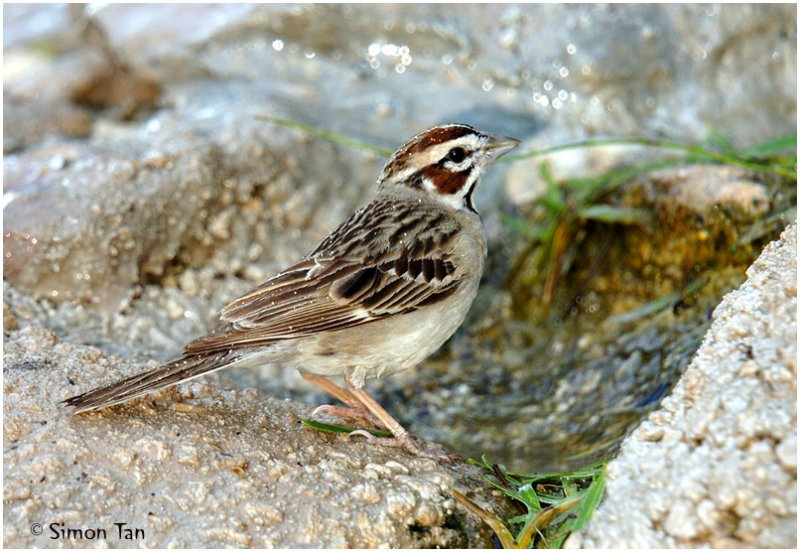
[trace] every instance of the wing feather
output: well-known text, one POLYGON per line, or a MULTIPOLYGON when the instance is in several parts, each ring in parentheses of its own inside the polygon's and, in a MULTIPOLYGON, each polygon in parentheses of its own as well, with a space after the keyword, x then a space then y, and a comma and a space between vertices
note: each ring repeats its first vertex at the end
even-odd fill
POLYGON ((428 222, 427 231, 403 232, 403 240, 392 244, 390 237, 397 235, 397 221, 387 217, 370 219, 368 209, 357 213, 308 256, 225 307, 221 316, 223 324, 211 333, 186 345, 187 353, 205 353, 230 349, 256 347, 277 341, 302 337, 320 332, 342 330, 422 307, 445 299, 454 293, 462 282, 458 271, 452 239, 457 233, 453 228, 437 228, 433 223, 440 224, 444 219, 439 212, 416 214, 412 221, 415 228, 428 222), (366 244, 381 244, 385 246, 366 258, 358 253, 369 249, 366 244), (365 224, 369 220, 372 232, 347 226, 365 224), (375 229, 376 220, 385 222, 375 229))

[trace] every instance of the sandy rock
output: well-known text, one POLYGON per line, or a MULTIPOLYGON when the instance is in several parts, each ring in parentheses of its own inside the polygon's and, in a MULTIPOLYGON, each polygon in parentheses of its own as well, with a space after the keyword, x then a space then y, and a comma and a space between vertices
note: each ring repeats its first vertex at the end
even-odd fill
MULTIPOLYGON (((63 335, 80 342, 107 343, 116 351, 174 354, 184 342, 214 326, 220 308, 300 257, 371 194, 379 164, 374 155, 343 151, 328 143, 310 143, 289 130, 271 127, 256 119, 253 107, 241 102, 235 107, 219 106, 226 114, 221 118, 191 120, 165 113, 140 124, 123 126, 104 124, 88 142, 44 145, 5 157, 4 278, 20 291, 39 302, 37 319, 63 335), (314 158, 314 163, 299 165, 299 159, 314 158)), ((14 301, 13 309, 30 310, 14 301)), ((32 318, 17 311, 21 320, 32 318)))
POLYGON ((201 233, 201 224, 219 188, 213 145, 206 139, 190 132, 146 134, 139 139, 104 140, 105 144, 95 143, 47 147, 4 160, 5 189, 4 230, 5 278, 38 296, 59 300, 83 300, 101 305, 117 303, 128 294, 130 287, 150 275, 157 278, 184 243, 201 233), (160 152, 170 162, 159 166, 147 163, 152 151, 160 152))
POLYGON ((92 129, 92 119, 88 109, 65 102, 52 102, 42 101, 30 104, 22 102, 16 102, 4 99, 3 108, 3 149, 5 154, 39 142, 49 136, 85 137, 89 135, 92 129))
POLYGON ((45 547, 55 543, 74 546, 221 547, 492 547, 490 531, 456 507, 451 491, 457 488, 502 513, 506 506, 468 464, 448 466, 362 441, 320 433, 300 424, 300 419, 309 416, 312 407, 268 397, 252 389, 233 391, 218 377, 205 378, 102 412, 73 416, 57 402, 86 389, 142 367, 105 354, 98 349, 61 342, 51 331, 31 325, 7 339, 4 361, 4 547, 45 547), (105 536, 63 538, 50 540, 68 529, 105 529, 105 536), (36 523, 44 533, 34 535, 36 523))
POLYGON ((726 216, 741 221, 751 221, 762 215, 769 209, 770 201, 767 187, 758 180, 758 175, 739 167, 709 164, 664 169, 652 172, 628 186, 626 193, 633 196, 643 196, 650 205, 663 217, 666 210, 672 216, 700 216, 705 218, 714 216, 716 211, 722 211, 726 216))
POLYGON ((619 457, 609 464, 606 494, 590 525, 567 543, 588 548, 640 547, 649 548, 714 546, 794 548, 797 536, 796 399, 797 224, 787 227, 780 239, 768 245, 748 271, 748 280, 737 290, 727 295, 714 313, 714 321, 696 357, 674 391, 624 443, 619 457))

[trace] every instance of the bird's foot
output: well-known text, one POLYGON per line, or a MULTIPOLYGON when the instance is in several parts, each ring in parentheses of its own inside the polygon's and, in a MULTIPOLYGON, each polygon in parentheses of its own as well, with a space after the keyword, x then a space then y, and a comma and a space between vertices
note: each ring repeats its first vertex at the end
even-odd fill
POLYGON ((429 458, 439 462, 452 463, 465 460, 459 455, 453 455, 440 453, 431 449, 429 445, 423 441, 417 439, 406 433, 389 437, 377 437, 363 430, 356 430, 348 434, 351 436, 357 435, 366 437, 370 443, 386 446, 401 448, 413 455, 424 458, 429 458))
POLYGON ((361 422, 380 429, 385 429, 385 425, 380 420, 364 407, 359 406, 341 407, 329 405, 320 405, 312 412, 311 417, 314 418, 318 413, 323 413, 338 417, 346 418, 357 422, 361 422))

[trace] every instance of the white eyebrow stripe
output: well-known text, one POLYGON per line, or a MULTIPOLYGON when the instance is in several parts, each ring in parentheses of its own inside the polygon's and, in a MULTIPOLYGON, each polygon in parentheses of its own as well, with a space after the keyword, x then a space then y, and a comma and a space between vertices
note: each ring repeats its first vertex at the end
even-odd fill
POLYGON ((414 155, 411 160, 411 164, 418 169, 439 163, 447 154, 454 147, 462 146, 467 150, 468 156, 465 162, 470 161, 469 155, 481 147, 481 137, 474 134, 469 134, 431 146, 425 150, 414 155))

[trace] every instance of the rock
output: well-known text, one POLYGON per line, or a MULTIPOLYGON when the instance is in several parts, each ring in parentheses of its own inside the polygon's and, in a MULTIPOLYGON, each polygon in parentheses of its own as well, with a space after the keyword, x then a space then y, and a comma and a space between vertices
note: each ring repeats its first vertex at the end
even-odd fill
POLYGON ((651 206, 660 217, 667 219, 698 217, 705 219, 714 217, 727 216, 739 222, 750 222, 765 214, 771 205, 767 187, 759 180, 758 175, 739 167, 709 164, 663 169, 651 172, 626 187, 625 195, 630 198, 633 205, 638 205, 634 198, 638 197, 641 204, 651 206))
MULTIPOLYGON (((463 121, 525 139, 527 149, 540 149, 592 136, 658 136, 691 143, 705 139, 712 127, 738 147, 747 147, 796 130, 796 17, 790 6, 662 5, 613 6, 579 5, 469 5, 455 13, 448 5, 394 6, 304 5, 209 5, 186 11, 167 5, 140 6, 109 4, 66 18, 66 8, 8 8, 6 59, 20 56, 37 45, 54 43, 59 54, 75 39, 77 23, 92 24, 106 35, 105 46, 137 75, 153 75, 164 90, 160 105, 192 116, 227 96, 226 109, 240 109, 242 104, 276 106, 281 116, 388 147, 397 144, 387 137, 406 137, 440 121, 463 121), (751 101, 769 96, 769 103, 751 101)), ((556 178, 610 168, 622 160, 639 161, 648 154, 640 148, 595 148, 549 156, 556 178)), ((504 183, 512 201, 528 199, 542 184, 532 160, 515 166, 515 178, 504 183)), ((478 204, 497 204, 502 198, 494 184, 479 192, 478 204)))
MULTIPOLYGON (((160 92, 158 84, 148 77, 136 74, 101 43, 74 49, 53 58, 50 62, 23 73, 17 78, 7 82, 7 96, 19 102, 26 101, 32 104, 42 103, 71 103, 99 108, 113 107, 120 109, 118 114, 124 118, 132 117, 140 107, 154 107, 160 92)), ((25 54, 17 53, 12 55, 11 63, 17 62, 13 56, 21 56, 25 54)))
POLYGON ((218 199, 218 167, 213 146, 207 139, 190 132, 149 133, 138 140, 104 140, 104 145, 93 143, 46 147, 7 159, 4 164, 5 184, 4 277, 21 288, 39 296, 56 300, 85 301, 107 309, 118 304, 136 283, 161 276, 181 247, 192 238, 199 239, 212 202, 218 199), (156 151, 167 160, 158 167, 147 161, 156 151))
POLYGON ((797 536, 796 401, 797 224, 786 228, 780 239, 769 244, 748 271, 748 281, 726 296, 714 312, 712 325, 697 355, 671 395, 638 427, 623 445, 619 456, 609 464, 605 497, 589 525, 570 544, 590 548, 644 547, 649 548, 717 546, 794 548, 797 536))
POLYGON ((108 355, 99 349, 65 343, 48 330, 33 325, 7 335, 4 360, 4 547, 46 547, 53 535, 69 528, 106 530, 105 538, 62 538, 59 543, 72 546, 221 547, 325 547, 366 548, 492 547, 491 532, 456 506, 452 488, 471 495, 497 512, 509 513, 509 504, 490 489, 474 467, 461 463, 450 466, 344 436, 334 437, 300 425, 300 419, 310 416, 311 407, 262 395, 254 389, 230 390, 228 381, 214 377, 201 379, 122 406, 75 417, 57 401, 143 367, 108 355), (133 541, 126 541, 127 529, 144 531, 133 541), (44 528, 44 534, 33 534, 36 522, 44 528), (116 523, 125 523, 122 539, 116 523))
POLYGON ((17 102, 4 98, 3 107, 3 126, 4 140, 3 147, 4 153, 10 153, 40 142, 47 137, 53 136, 84 137, 88 136, 92 129, 92 117, 87 109, 64 102, 50 102, 42 101, 31 104, 21 102, 17 102))
POLYGON ((340 151, 330 143, 311 144, 289 130, 273 128, 254 118, 249 106, 221 121, 183 121, 166 114, 136 126, 106 127, 86 142, 42 146, 5 157, 4 277, 20 291, 51 305, 49 326, 68 335, 80 326, 83 341, 116 343, 117 351, 175 352, 187 339, 214 326, 219 308, 301 256, 357 206, 375 181, 374 156, 340 151), (148 319, 147 328, 133 328, 140 318, 118 316, 132 311, 148 319), (318 163, 298 165, 301 158, 313 156, 318 163), (359 165, 352 158, 372 161, 359 165))

